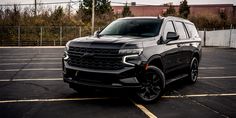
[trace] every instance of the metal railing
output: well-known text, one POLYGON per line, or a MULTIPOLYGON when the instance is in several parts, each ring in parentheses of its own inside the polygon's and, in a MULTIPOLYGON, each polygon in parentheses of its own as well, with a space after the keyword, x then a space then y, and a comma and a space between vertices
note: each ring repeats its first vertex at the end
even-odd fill
MULTIPOLYGON (((91 35, 91 30, 89 27, 75 26, 0 26, 0 46, 60 46, 64 45, 67 41, 75 38, 84 36, 91 35)), ((101 29, 99 28, 95 28, 95 30, 101 29)))

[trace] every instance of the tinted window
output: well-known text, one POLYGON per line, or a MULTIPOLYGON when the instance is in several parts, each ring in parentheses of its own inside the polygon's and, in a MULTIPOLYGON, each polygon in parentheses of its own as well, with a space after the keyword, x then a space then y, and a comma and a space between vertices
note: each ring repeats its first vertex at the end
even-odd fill
POLYGON ((108 25, 99 35, 117 35, 134 36, 147 37, 151 37, 155 36, 159 34, 160 28, 162 21, 163 20, 155 19, 119 19, 121 20, 117 20, 108 25))
POLYGON ((190 37, 195 38, 195 37, 199 37, 198 31, 197 31, 196 27, 192 24, 186 24, 186 26, 188 30, 190 37))
POLYGON ((167 33, 170 32, 175 32, 174 25, 173 27, 173 22, 172 21, 168 21, 165 26, 164 31, 163 37, 164 41, 165 41, 167 37, 167 33))
POLYGON ((175 23, 177 31, 177 32, 179 36, 180 39, 186 39, 187 37, 186 31, 184 26, 182 22, 177 22, 175 23))

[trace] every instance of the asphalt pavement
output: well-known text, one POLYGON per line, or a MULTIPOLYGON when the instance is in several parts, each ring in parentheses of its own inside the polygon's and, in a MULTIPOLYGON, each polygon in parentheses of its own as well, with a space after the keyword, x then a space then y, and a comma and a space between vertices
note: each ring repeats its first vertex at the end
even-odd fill
POLYGON ((61 58, 65 47, 8 47, 6 48, 0 47, 0 118, 83 118, 143 118, 147 117, 170 118, 221 118, 236 117, 236 49, 212 47, 207 47, 203 48, 203 54, 199 69, 199 79, 195 84, 191 85, 182 80, 177 81, 167 86, 166 91, 162 98, 157 103, 149 104, 138 104, 126 95, 119 91, 96 91, 85 93, 79 93, 69 88, 67 84, 62 81, 61 58))

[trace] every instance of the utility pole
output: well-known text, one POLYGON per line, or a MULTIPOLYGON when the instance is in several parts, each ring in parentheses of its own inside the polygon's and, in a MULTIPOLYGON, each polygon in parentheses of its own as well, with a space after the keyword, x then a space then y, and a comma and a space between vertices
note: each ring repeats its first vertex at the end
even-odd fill
POLYGON ((37 0, 35 0, 35 6, 34 15, 37 16, 37 0))
POLYGON ((94 30, 94 22, 95 8, 95 0, 93 0, 92 3, 92 24, 91 33, 93 36, 94 30))
POLYGON ((71 15, 71 2, 73 1, 70 0, 69 5, 68 12, 69 18, 71 15))

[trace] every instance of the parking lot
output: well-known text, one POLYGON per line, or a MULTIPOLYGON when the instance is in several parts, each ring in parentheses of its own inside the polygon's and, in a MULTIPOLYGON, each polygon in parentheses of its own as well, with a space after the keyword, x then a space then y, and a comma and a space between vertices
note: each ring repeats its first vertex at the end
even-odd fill
POLYGON ((61 58, 65 47, 32 47, 20 48, 14 47, 0 48, 0 49, 0 118, 44 118, 42 117, 51 118, 95 118, 104 118, 128 117, 141 118, 149 117, 168 118, 216 118, 221 117, 225 118, 230 117, 236 117, 236 49, 221 48, 213 47, 207 47, 203 48, 203 54, 199 69, 199 79, 196 84, 192 85, 188 84, 183 80, 177 81, 167 86, 165 94, 157 103, 144 105, 145 104, 138 104, 121 92, 96 91, 89 93, 79 93, 69 88, 67 84, 62 81, 61 58))

